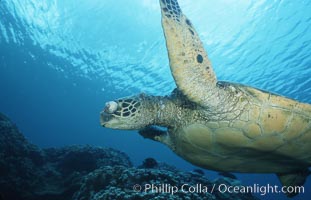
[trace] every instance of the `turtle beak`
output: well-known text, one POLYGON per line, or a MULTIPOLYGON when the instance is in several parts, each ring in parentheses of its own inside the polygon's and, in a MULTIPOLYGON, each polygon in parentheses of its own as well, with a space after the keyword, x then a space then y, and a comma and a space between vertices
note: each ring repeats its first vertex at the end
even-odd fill
POLYGON ((105 126, 113 117, 113 115, 105 112, 106 111, 102 111, 100 114, 100 122, 101 126, 105 127, 105 126))
POLYGON ((119 129, 127 129, 125 128, 124 127, 124 122, 117 117, 114 113, 109 113, 105 110, 100 113, 100 122, 101 126, 106 127, 104 128, 119 129))

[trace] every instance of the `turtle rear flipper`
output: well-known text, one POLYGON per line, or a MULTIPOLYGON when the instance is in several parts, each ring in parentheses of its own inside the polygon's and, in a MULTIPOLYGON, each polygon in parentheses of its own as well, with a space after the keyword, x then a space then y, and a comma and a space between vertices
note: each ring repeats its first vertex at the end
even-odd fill
POLYGON ((215 92, 217 89, 216 84, 217 80, 206 52, 200 39, 190 20, 183 14, 178 4, 177 0, 160 0, 162 16, 162 25, 165 35, 169 58, 171 71, 175 80, 178 89, 190 100, 202 106, 206 106, 210 107, 215 105, 217 101, 211 101, 211 98, 215 98, 215 92))
POLYGON ((290 193, 288 190, 286 194, 288 197, 292 197, 298 194, 300 193, 298 192, 302 192, 300 188, 303 187, 304 184, 308 175, 310 175, 310 170, 306 168, 306 169, 297 172, 289 173, 281 173, 277 174, 278 177, 283 186, 287 187, 285 188, 293 187, 293 192, 290 193))

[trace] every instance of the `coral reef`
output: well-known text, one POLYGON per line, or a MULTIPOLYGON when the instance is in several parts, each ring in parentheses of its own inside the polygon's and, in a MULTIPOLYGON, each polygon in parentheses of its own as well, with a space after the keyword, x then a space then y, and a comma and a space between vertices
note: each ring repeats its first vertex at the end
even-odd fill
POLYGON ((138 167, 134 167, 126 154, 110 148, 103 148, 87 146, 72 146, 60 148, 55 148, 41 149, 34 145, 29 143, 12 122, 7 117, 0 113, 0 200, 37 200, 41 199, 50 200, 70 200, 68 199, 81 200, 128 199, 237 199, 248 200, 257 199, 250 194, 230 194, 222 193, 216 190, 212 193, 209 191, 205 192, 186 192, 192 189, 201 185, 209 189, 215 184, 237 185, 241 184, 238 180, 234 180, 226 177, 211 181, 204 176, 204 172, 197 170, 190 172, 184 172, 164 163, 158 162, 152 158, 148 158, 143 161, 142 165, 138 167), (185 192, 179 191, 173 194, 168 189, 177 186, 180 190, 183 184, 185 192))
POLYGON ((72 146, 61 148, 55 148, 41 149, 29 143, 19 131, 15 125, 11 123, 7 117, 0 113, 0 197, 5 200, 30 200, 43 199, 47 200, 51 199, 55 200, 62 199, 72 199, 73 194, 80 189, 82 178, 94 170, 103 166, 116 166, 133 167, 127 155, 119 151, 108 148, 102 148, 87 146, 72 146))

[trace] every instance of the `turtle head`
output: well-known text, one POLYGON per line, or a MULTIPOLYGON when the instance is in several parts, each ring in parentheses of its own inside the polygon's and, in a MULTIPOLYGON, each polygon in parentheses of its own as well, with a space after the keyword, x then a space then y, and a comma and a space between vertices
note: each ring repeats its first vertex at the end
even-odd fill
POLYGON ((110 101, 106 103, 104 109, 100 115, 100 124, 104 127, 115 129, 134 130, 140 129, 148 125, 150 117, 147 116, 146 108, 145 104, 146 104, 143 100, 140 96, 135 96, 126 98, 118 99, 114 101, 110 101))

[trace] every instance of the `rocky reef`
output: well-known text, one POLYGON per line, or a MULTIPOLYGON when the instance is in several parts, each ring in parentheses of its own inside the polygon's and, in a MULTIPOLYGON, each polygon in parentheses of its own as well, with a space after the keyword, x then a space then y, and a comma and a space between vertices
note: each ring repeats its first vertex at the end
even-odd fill
POLYGON ((177 169, 164 163, 159 163, 152 158, 146 158, 141 165, 135 168, 126 154, 110 148, 103 148, 88 146, 71 146, 60 148, 54 148, 42 149, 28 142, 13 123, 5 116, 0 113, 0 200, 69 200, 69 199, 80 200, 129 199, 127 200, 160 199, 224 199, 247 200, 258 199, 249 194, 235 194, 223 193, 217 190, 211 191, 214 185, 241 185, 239 181, 228 178, 220 178, 214 181, 208 180, 200 170, 196 170, 192 172, 184 172, 177 169))

